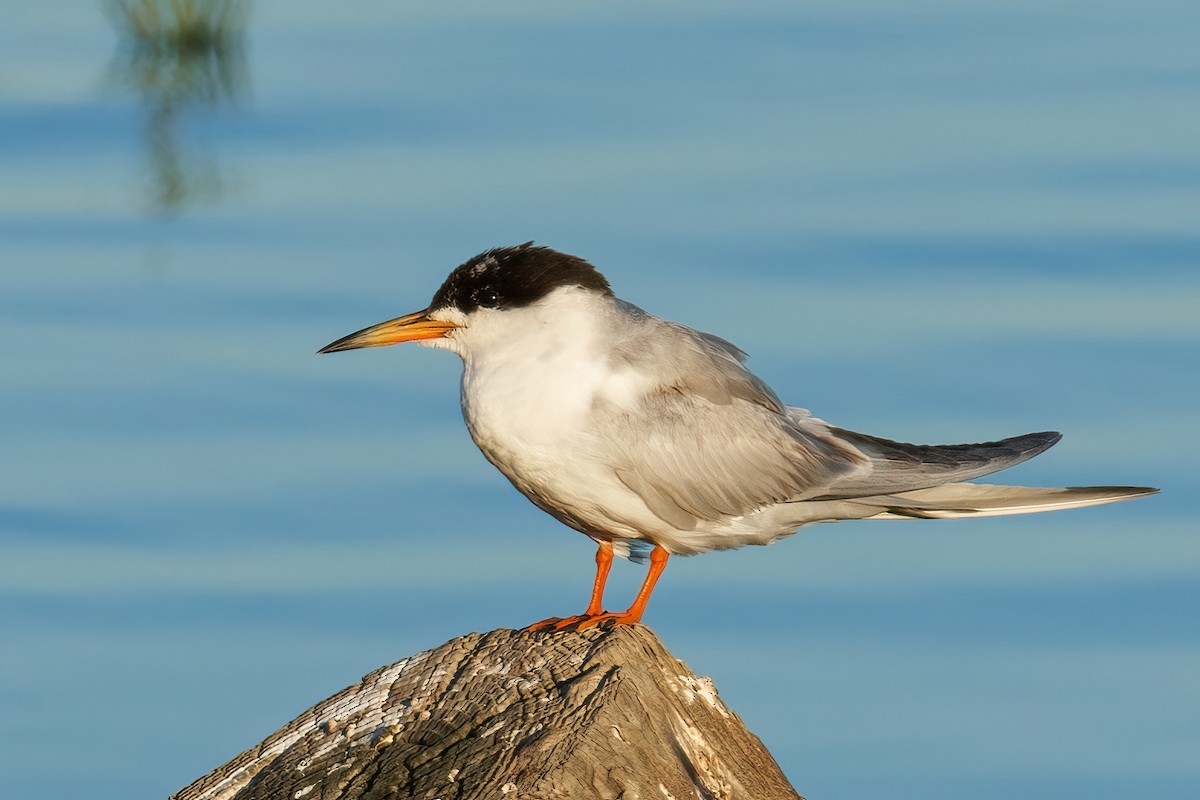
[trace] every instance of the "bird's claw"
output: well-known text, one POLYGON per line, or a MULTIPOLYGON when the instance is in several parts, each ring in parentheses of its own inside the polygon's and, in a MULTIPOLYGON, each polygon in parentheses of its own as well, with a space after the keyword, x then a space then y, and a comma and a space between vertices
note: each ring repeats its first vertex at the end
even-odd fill
POLYGON ((593 617, 585 613, 562 618, 552 617, 540 621, 527 626, 525 630, 533 632, 575 631, 578 627, 593 617))
POLYGON ((544 631, 557 628, 557 624, 574 618, 567 618, 551 617, 546 619, 532 623, 523 629, 531 632, 544 631))
POLYGON ((640 615, 636 616, 628 612, 602 612, 599 614, 587 616, 572 626, 571 630, 578 631, 592 627, 598 627, 604 630, 610 630, 618 626, 635 624, 640 621, 640 615))
POLYGON ((639 623, 639 619, 627 612, 601 612, 594 614, 581 614, 562 618, 552 617, 529 625, 525 630, 530 631, 565 632, 578 632, 591 627, 597 627, 603 630, 610 630, 619 625, 639 623))

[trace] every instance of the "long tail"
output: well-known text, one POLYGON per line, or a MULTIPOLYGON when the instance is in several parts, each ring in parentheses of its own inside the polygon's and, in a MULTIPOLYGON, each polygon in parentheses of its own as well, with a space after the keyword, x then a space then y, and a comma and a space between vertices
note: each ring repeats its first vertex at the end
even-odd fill
POLYGON ((881 509, 873 518, 950 518, 1031 513, 1080 507, 1122 501, 1157 493, 1158 489, 1146 487, 1087 487, 1043 488, 963 483, 951 483, 935 487, 887 495, 856 498, 851 502, 881 509))

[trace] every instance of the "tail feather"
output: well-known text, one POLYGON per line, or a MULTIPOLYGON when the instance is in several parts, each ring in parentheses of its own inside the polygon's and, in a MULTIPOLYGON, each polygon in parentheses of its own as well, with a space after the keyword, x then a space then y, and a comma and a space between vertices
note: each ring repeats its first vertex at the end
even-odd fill
POLYGON ((1157 493, 1158 489, 1146 487, 1085 487, 1043 488, 964 483, 951 483, 940 486, 889 495, 856 498, 853 502, 881 508, 874 518, 948 518, 1020 514, 1073 508, 1122 501, 1157 493))

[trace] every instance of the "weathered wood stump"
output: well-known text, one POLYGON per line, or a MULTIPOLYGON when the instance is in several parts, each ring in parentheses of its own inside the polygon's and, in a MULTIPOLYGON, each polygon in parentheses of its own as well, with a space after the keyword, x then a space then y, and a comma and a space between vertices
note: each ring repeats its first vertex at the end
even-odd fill
POLYGON ((369 800, 376 798, 651 798, 794 799, 798 796, 763 745, 720 700, 710 679, 697 677, 644 626, 623 626, 612 630, 553 634, 506 630, 464 636, 381 669, 311 709, 251 749, 172 796, 172 800, 250 800, 254 799, 369 800))

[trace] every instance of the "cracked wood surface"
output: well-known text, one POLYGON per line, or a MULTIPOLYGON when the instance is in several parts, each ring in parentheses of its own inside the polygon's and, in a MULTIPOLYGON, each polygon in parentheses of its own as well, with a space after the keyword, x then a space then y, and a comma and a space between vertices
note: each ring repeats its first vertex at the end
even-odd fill
POLYGON ((172 800, 250 800, 254 799, 369 800, 376 798, 607 798, 796 800, 798 796, 763 745, 721 701, 709 679, 696 676, 644 626, 621 626, 609 631, 591 629, 580 633, 538 633, 503 629, 484 634, 470 634, 370 673, 361 682, 318 704, 257 745, 172 796, 172 800))

